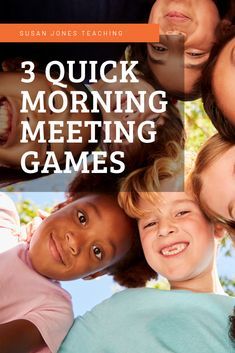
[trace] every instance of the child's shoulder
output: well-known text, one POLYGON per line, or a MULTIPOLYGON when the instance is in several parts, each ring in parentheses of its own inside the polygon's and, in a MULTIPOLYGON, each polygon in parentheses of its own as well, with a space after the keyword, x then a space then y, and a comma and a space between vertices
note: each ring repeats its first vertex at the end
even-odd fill
POLYGON ((0 211, 3 212, 7 213, 7 214, 15 219, 16 217, 18 221, 18 214, 17 210, 13 201, 7 194, 0 192, 0 211))
POLYGON ((77 343, 77 339, 86 340, 81 342, 90 348, 83 351, 90 351, 96 345, 98 341, 106 348, 100 351, 108 350, 112 347, 112 352, 120 352, 120 345, 128 347, 130 352, 135 349, 139 352, 146 352, 146 341, 151 351, 165 352, 164 347, 169 347, 169 337, 171 337, 173 344, 172 351, 177 352, 182 352, 182 343, 186 352, 231 352, 227 333, 228 317, 233 313, 234 298, 227 296, 202 293, 198 293, 187 291, 165 291, 152 288, 140 288, 138 289, 127 289, 115 294, 110 298, 101 303, 81 318, 77 318, 68 339, 77 343), (141 340, 137 333, 141 331, 141 340), (115 340, 109 340, 110 337, 116 337, 115 340), (183 332, 187 332, 187 335, 182 335, 183 332), (135 337, 134 341, 129 337, 135 337), (198 341, 198 337, 203 338, 198 341), (213 330, 209 329, 213 326, 213 330))
POLYGON ((0 193, 0 252, 5 251, 16 245, 18 242, 16 235, 20 234, 20 220, 15 206, 13 200, 3 193, 0 193))
POLYGON ((212 312, 215 311, 220 315, 221 308, 229 314, 235 305, 235 297, 225 295, 221 295, 205 293, 198 293, 185 290, 161 290, 153 288, 135 288, 133 289, 128 289, 118 292, 95 307, 96 313, 107 311, 109 313, 111 309, 118 312, 123 312, 131 314, 135 312, 137 307, 141 308, 146 311, 158 310, 158 312, 164 310, 174 311, 176 307, 183 307, 186 311, 191 310, 192 306, 197 310, 203 310, 203 307, 212 312))
POLYGON ((13 206, 13 208, 15 208, 14 203, 12 200, 6 193, 0 192, 0 203, 1 207, 3 206, 7 207, 9 206, 13 206))

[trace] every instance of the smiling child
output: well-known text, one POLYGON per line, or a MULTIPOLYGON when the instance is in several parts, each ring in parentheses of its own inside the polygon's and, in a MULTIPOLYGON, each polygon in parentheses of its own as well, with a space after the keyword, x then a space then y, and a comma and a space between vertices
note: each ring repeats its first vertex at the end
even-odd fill
MULTIPOLYGON (((103 192, 96 188, 96 192, 74 193, 47 218, 40 225, 33 234, 29 244, 21 244, 7 251, 0 254, 1 272, 0 286, 3 287, 0 308, 1 313, 0 324, 0 331, 1 353, 10 352, 16 352, 26 353, 34 351, 56 353, 73 320, 70 295, 60 287, 58 280, 68 280, 80 278, 91 279, 106 273, 112 275, 117 282, 130 287, 141 286, 155 274, 145 262, 140 245, 136 236, 136 224, 124 212, 117 203, 117 195, 103 192), (132 273, 138 267, 140 263, 142 267, 142 276, 135 279, 132 273)), ((0 228, 7 229, 11 235, 14 228, 14 235, 19 224, 18 216, 13 204, 6 202, 6 196, 1 193, 0 198, 1 203, 0 210, 0 228)), ((109 187, 106 182, 106 192, 109 187)))

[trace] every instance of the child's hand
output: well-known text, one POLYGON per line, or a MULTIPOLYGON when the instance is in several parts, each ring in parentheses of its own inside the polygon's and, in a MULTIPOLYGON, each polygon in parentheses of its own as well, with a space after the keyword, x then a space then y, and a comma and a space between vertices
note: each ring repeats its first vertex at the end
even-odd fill
POLYGON ((38 216, 37 216, 30 222, 28 224, 21 227, 21 233, 19 239, 21 241, 23 241, 29 243, 32 237, 36 230, 45 218, 47 218, 49 214, 45 211, 41 210, 38 210, 38 216))

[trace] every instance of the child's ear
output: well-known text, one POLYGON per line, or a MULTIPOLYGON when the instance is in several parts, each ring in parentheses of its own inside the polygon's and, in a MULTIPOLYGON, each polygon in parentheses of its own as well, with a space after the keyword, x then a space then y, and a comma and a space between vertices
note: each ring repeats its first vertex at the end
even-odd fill
POLYGON ((215 238, 219 240, 223 238, 226 234, 226 230, 223 225, 219 223, 215 223, 214 228, 214 234, 215 238))
POLYGON ((85 280, 91 280, 104 275, 108 273, 107 270, 104 269, 104 270, 99 271, 92 274, 86 276, 81 279, 85 280))

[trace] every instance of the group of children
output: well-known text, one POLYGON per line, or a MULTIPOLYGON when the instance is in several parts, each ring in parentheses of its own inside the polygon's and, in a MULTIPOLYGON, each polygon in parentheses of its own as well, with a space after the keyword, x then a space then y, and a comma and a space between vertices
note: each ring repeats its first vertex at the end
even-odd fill
MULTIPOLYGON (((30 243, 21 244, 0 255, 1 269, 1 286, 3 295, 1 302, 0 336, 1 352, 24 352, 39 351, 56 352, 73 322, 73 318, 70 297, 60 286, 58 281, 80 278, 91 279, 104 274, 111 274, 119 284, 129 287, 142 287, 149 278, 157 278, 158 273, 168 279, 172 291, 181 291, 219 294, 226 303, 221 322, 223 342, 214 342, 214 352, 227 352, 233 348, 228 339, 229 313, 233 323, 232 312, 235 299, 226 297, 218 277, 215 261, 218 244, 225 234, 224 220, 228 218, 222 214, 220 218, 210 217, 210 198, 206 193, 207 173, 210 167, 206 165, 204 171, 198 167, 198 159, 194 170, 186 181, 186 190, 179 192, 179 188, 183 186, 182 177, 182 165, 176 157, 176 149, 172 148, 174 155, 156 159, 154 164, 138 169, 123 180, 119 194, 113 192, 114 185, 110 177, 105 181, 105 177, 100 178, 100 189, 96 178, 95 191, 76 192, 79 184, 81 190, 86 184, 86 177, 79 175, 71 186, 67 200, 56 207, 50 216, 44 220, 31 236, 30 243), (198 192, 198 182, 201 186, 198 192)), ((13 204, 2 193, 0 212, 0 228, 19 235, 19 219, 13 204)), ((61 349, 66 352, 91 352, 87 346, 76 348, 73 341, 78 336, 74 325, 71 330, 61 349)), ((200 154, 208 152, 208 145, 223 138, 215 136, 205 145, 200 154)), ((220 153, 228 153, 235 146, 230 146, 220 153)), ((226 225, 227 230, 234 231, 230 223, 226 225)), ((209 155, 202 160, 213 162, 209 155)), ((231 325, 231 338, 234 334, 234 327, 231 325)), ((216 161, 220 158, 220 154, 216 153, 216 161)), ((209 150, 215 153, 214 148, 209 150)))
POLYGON ((155 271, 155 277, 159 274, 168 279, 170 286, 171 292, 144 288, 124 291, 115 295, 99 305, 82 317, 76 319, 60 349, 60 353, 101 352, 110 351, 114 353, 123 352, 147 352, 151 351, 168 352, 233 352, 234 348, 232 341, 234 337, 234 319, 233 314, 234 298, 226 295, 219 280, 215 261, 219 243, 225 235, 225 229, 224 224, 208 217, 201 208, 199 202, 200 195, 195 194, 192 187, 193 179, 193 173, 187 178, 185 191, 170 191, 180 184, 182 165, 176 162, 177 159, 169 156, 162 159, 157 159, 153 165, 136 170, 123 181, 118 198, 120 205, 130 217, 136 219, 142 247, 147 263, 155 271), (112 319, 108 318, 112 312, 112 319))
MULTIPOLYGON (((182 122, 174 105, 170 106, 170 119, 166 113, 158 127, 158 140, 150 150, 137 144, 135 151, 139 157, 139 163, 133 164, 132 153, 128 154, 133 171, 119 185, 113 176, 103 176, 78 175, 71 185, 66 201, 56 206, 51 215, 46 218, 30 236, 30 240, 0 254, 1 287, 0 322, 0 353, 57 352, 61 345, 60 353, 147 352, 158 352, 225 353, 234 351, 233 342, 235 338, 235 320, 233 314, 234 298, 226 295, 220 283, 215 262, 218 245, 227 232, 235 242, 235 136, 233 104, 233 91, 230 80, 234 66, 234 28, 230 26, 219 43, 213 50, 204 71, 205 79, 202 83, 202 92, 205 109, 219 132, 209 139, 201 149, 191 172, 184 182, 182 159, 182 149, 184 142, 184 134, 182 122), (70 295, 60 286, 59 281, 82 278, 91 279, 108 273, 120 284, 130 288, 143 287, 147 280, 161 275, 168 279, 171 292, 143 288, 124 291, 116 295, 73 323, 73 315, 70 295), (191 307, 196 312, 190 313, 191 307), (61 346, 63 340, 67 333, 67 337, 61 346)), ((0 194, 0 231, 6 236, 20 235, 19 217, 13 203, 6 195, 0 194)), ((162 43, 160 47, 148 47, 148 64, 153 64, 149 57, 152 51, 161 52, 165 50, 162 43)), ((195 97, 200 93, 195 80, 188 96, 195 97)), ((2 161, 1 172, 7 173, 4 180, 8 182, 11 172, 2 161)), ((217 1, 210 2, 214 10, 219 11, 218 22, 223 16, 217 1)), ((151 90, 157 84, 151 77, 151 90)), ((145 79, 153 72, 143 72, 145 79)), ((131 55, 137 54, 133 45, 131 55)), ((200 6, 204 6, 205 2, 200 0, 200 6)), ((2 147, 2 156, 6 156, 2 147)), ((168 17, 174 18, 172 12, 168 17)))

